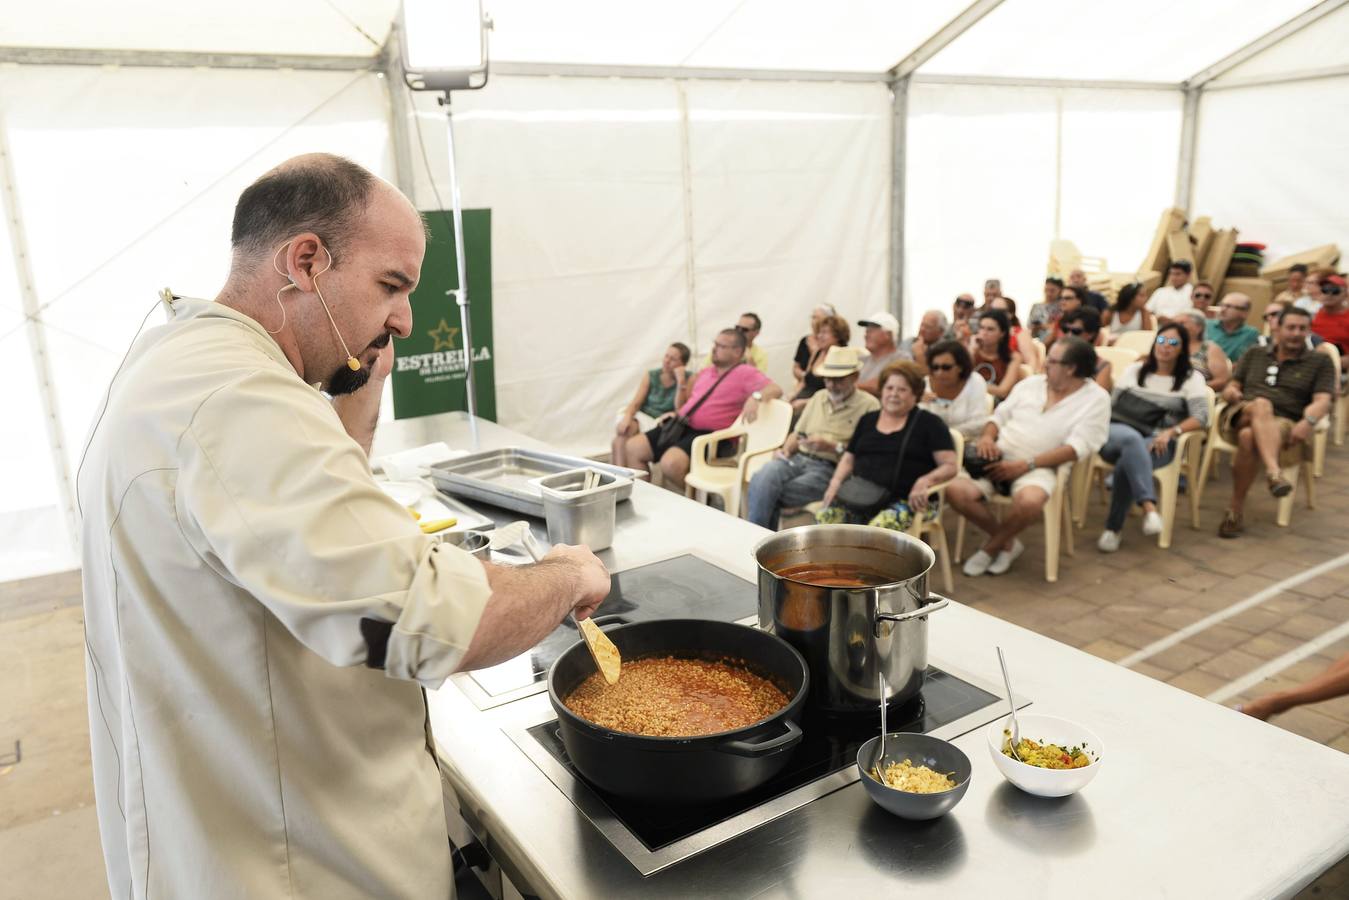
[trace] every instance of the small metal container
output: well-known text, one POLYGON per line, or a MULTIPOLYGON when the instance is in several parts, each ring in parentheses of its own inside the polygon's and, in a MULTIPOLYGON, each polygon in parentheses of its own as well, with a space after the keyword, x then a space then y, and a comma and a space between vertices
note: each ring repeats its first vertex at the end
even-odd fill
POLYGON ((878 702, 900 704, 920 692, 927 663, 927 615, 945 607, 950 600, 927 590, 927 576, 935 557, 924 543, 900 532, 860 525, 812 525, 780 531, 757 544, 754 553, 758 568, 760 627, 787 640, 803 654, 811 669, 812 706, 834 713, 875 713, 878 702), (805 583, 778 573, 802 563, 839 563, 861 565, 884 575, 888 581, 873 587, 831 587, 805 583))
POLYGON ((535 479, 531 483, 537 486, 542 497, 549 539, 554 544, 585 545, 593 551, 599 551, 612 546, 615 528, 617 499, 622 488, 630 489, 631 480, 599 469, 580 468, 535 479), (595 480, 593 486, 587 489, 584 485, 588 474, 595 480))
POLYGON ((483 532, 471 530, 452 532, 443 532, 436 537, 443 543, 458 547, 473 556, 486 560, 490 554, 490 538, 483 532))

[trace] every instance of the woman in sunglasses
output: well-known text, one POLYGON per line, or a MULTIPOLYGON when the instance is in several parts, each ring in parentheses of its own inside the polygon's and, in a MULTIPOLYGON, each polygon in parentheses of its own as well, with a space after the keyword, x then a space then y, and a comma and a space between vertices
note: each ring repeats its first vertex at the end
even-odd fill
POLYGON ((1104 312, 1101 326, 1107 331, 1109 343, 1113 344, 1118 337, 1125 332, 1139 330, 1152 330, 1156 327, 1153 316, 1145 307, 1148 295, 1142 284, 1136 281, 1120 288, 1113 306, 1104 312))
POLYGON ((970 351, 974 369, 987 383, 987 392, 1000 401, 1006 397, 1021 378, 1021 366, 1024 361, 1021 353, 1011 349, 1009 320, 1005 314, 996 310, 985 310, 979 314, 977 327, 971 340, 970 351))
POLYGON ((1181 312, 1174 320, 1185 327, 1189 338, 1189 357, 1191 366, 1203 376, 1208 386, 1219 393, 1227 384, 1231 377, 1232 365, 1219 345, 1206 339, 1208 321, 1204 314, 1194 309, 1181 312))
POLYGON ((973 362, 967 349, 958 341, 947 340, 936 343, 928 352, 928 374, 920 407, 938 416, 948 428, 961 432, 969 440, 977 439, 988 419, 987 384, 983 377, 973 370, 973 362))
POLYGON ((1116 552, 1121 544, 1121 535, 1131 504, 1138 504, 1143 512, 1142 532, 1147 536, 1158 535, 1163 529, 1152 472, 1172 461, 1178 437, 1185 432, 1208 427, 1208 395, 1203 376, 1191 366, 1189 356, 1190 333, 1182 324, 1172 321, 1160 327, 1148 357, 1126 367, 1113 393, 1109 438, 1099 453, 1103 459, 1115 465, 1110 507, 1105 526, 1096 546, 1102 552, 1116 552))

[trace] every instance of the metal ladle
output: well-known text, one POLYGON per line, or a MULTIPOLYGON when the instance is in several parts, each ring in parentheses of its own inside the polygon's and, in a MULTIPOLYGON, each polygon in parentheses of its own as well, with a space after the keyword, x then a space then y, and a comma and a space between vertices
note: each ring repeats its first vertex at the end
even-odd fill
MULTIPOLYGON (((621 654, 610 638, 590 619, 578 620, 574 611, 569 614, 573 624, 584 641, 598 669, 608 683, 613 684, 618 681, 621 671, 621 654)), ((532 533, 528 522, 522 520, 510 523, 495 530, 489 538, 489 548, 497 552, 520 545, 534 562, 539 562, 543 554, 532 533)))
POLYGON ((1011 728, 1011 756, 1018 761, 1022 761, 1016 748, 1019 742, 1019 727, 1016 716, 1016 706, 1003 653, 1000 647, 996 647, 997 652, 1007 693, 1010 710, 1011 728))

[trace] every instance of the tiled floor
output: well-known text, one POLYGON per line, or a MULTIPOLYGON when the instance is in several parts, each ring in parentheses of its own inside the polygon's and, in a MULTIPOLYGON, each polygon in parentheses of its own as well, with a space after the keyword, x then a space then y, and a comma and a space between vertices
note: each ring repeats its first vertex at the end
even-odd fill
MULTIPOLYGON (((1248 534, 1232 542, 1214 536, 1227 488, 1226 470, 1204 493, 1202 532, 1178 523, 1171 551, 1162 551, 1137 531, 1139 519, 1130 520, 1121 552, 1102 556, 1094 547, 1105 511, 1098 495, 1092 495, 1087 528, 1076 532, 1077 556, 1064 559, 1058 583, 1043 581, 1043 553, 1038 526, 1026 533, 1027 553, 1007 576, 970 579, 956 572, 954 598, 1114 662, 1298 573, 1349 553, 1349 453, 1331 448, 1324 478, 1318 480, 1318 509, 1309 511, 1299 499, 1291 528, 1276 528, 1269 495, 1257 492, 1247 509, 1248 534)), ((0 585, 0 801, 0 858, 7 862, 0 883, 0 897, 92 898, 106 895, 92 803, 78 573, 0 585), (22 762, 6 765, 15 740, 21 740, 22 762)), ((1349 621, 1349 555, 1343 566, 1291 587, 1134 665, 1135 670, 1204 697, 1271 660, 1302 647, 1349 621)), ((1275 716, 1272 724, 1349 753, 1349 697, 1275 716)), ((1347 637, 1282 670, 1249 693, 1260 693, 1306 680, 1349 649, 1347 637)), ((1349 896, 1348 859, 1329 870, 1302 896, 1322 898, 1349 896)))

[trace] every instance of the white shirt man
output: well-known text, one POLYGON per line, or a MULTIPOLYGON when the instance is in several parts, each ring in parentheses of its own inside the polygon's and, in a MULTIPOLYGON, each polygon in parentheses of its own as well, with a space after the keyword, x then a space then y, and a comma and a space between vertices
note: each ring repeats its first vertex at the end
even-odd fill
POLYGON ((1168 271, 1168 283, 1155 290, 1146 304, 1146 309, 1155 316, 1164 321, 1177 317, 1182 313, 1193 308, 1192 296, 1193 286, 1190 282, 1191 267, 1188 262, 1182 260, 1172 264, 1168 271))

